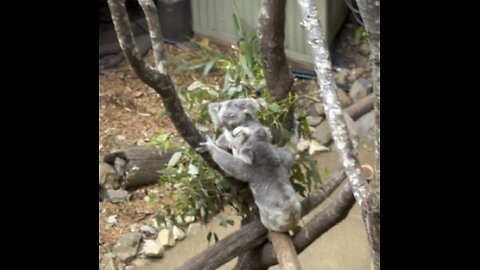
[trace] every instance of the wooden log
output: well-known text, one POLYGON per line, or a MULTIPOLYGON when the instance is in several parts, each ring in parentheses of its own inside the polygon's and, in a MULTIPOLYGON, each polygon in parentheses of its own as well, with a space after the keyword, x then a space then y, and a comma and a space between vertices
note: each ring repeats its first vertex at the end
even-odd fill
POLYGON ((103 161, 113 166, 117 175, 117 181, 126 189, 149 184, 155 183, 159 180, 159 175, 157 171, 165 167, 171 157, 177 150, 170 148, 166 151, 160 146, 135 146, 130 148, 105 155, 103 161))

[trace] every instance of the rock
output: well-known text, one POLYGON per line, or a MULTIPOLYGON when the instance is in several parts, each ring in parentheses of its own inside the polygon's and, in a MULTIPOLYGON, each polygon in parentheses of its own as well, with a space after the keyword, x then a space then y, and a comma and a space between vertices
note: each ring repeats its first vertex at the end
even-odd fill
POLYGON ((141 238, 141 233, 131 232, 122 236, 119 241, 115 244, 112 250, 112 253, 116 255, 117 258, 126 263, 130 262, 133 258, 134 259, 138 251, 139 246, 141 238))
POLYGON ((145 140, 141 139, 137 140, 136 144, 137 146, 141 146, 146 144, 145 140))
POLYGON ((106 189, 107 199, 112 203, 123 203, 127 201, 128 193, 126 190, 120 189, 116 190, 112 189, 108 189, 107 191, 106 189))
POLYGON ((323 121, 320 125, 316 127, 312 133, 312 137, 318 142, 323 145, 327 145, 332 139, 332 134, 329 126, 327 121, 323 121))
POLYGON ((136 270, 137 268, 135 266, 131 265, 126 265, 128 266, 125 266, 123 270, 136 270))
POLYGON ((144 236, 148 238, 149 237, 155 237, 157 235, 157 231, 156 229, 152 227, 147 225, 144 225, 140 227, 140 231, 144 236))
POLYGON ((360 78, 360 76, 364 74, 366 70, 364 69, 366 68, 358 67, 353 69, 352 69, 348 77, 347 76, 347 80, 349 83, 353 83, 356 79, 360 78))
POLYGON ((116 217, 118 216, 116 215, 110 215, 112 216, 108 216, 106 222, 106 223, 111 224, 116 224, 117 222, 116 217))
POLYGON ((191 223, 195 222, 196 218, 193 216, 186 216, 185 218, 185 222, 187 223, 191 223))
POLYGON ((333 77, 335 81, 338 85, 345 85, 347 82, 347 77, 349 73, 349 70, 345 68, 340 68, 339 71, 333 74, 333 77))
POLYGON ((356 54, 354 57, 355 62, 357 66, 366 67, 367 67, 368 62, 368 58, 367 57, 360 54, 356 54))
POLYGON ((338 87, 336 92, 342 108, 344 108, 352 104, 352 100, 351 99, 348 95, 343 89, 339 88, 338 87))
POLYGON ((372 83, 368 80, 361 78, 355 81, 352 85, 349 92, 349 95, 353 101, 353 102, 357 102, 359 100, 367 96, 367 95, 373 91, 373 87, 372 83))
POLYGON ((324 107, 323 103, 315 103, 314 107, 315 109, 315 110, 319 116, 325 115, 324 107))
POLYGON ((355 122, 355 128, 360 139, 360 141, 363 141, 367 139, 374 138, 374 133, 375 127, 374 129, 375 117, 374 110, 371 110, 370 112, 364 115, 355 122))
POLYGON ((146 257, 153 258, 158 258, 163 257, 164 253, 164 248, 156 243, 156 241, 152 240, 146 240, 143 247, 142 251, 145 255, 146 257))
POLYGON ((298 143, 297 148, 298 151, 301 152, 302 152, 309 148, 311 141, 303 138, 301 138, 298 143))
POLYGON ((328 151, 330 151, 329 148, 323 145, 322 145, 315 141, 311 141, 311 143, 309 149, 309 154, 312 155, 317 152, 328 151))
POLYGON ((164 246, 173 247, 175 244, 176 243, 171 229, 161 229, 156 239, 156 243, 160 246, 162 247, 164 246))
POLYGON ((102 270, 116 270, 113 254, 109 253, 106 253, 102 258, 99 264, 99 268, 102 270))
POLYGON ((309 125, 312 126, 316 126, 320 124, 323 119, 323 117, 319 116, 307 116, 306 119, 309 125))
POLYGON ((115 142, 119 147, 120 145, 120 147, 124 145, 126 140, 126 136, 124 135, 120 135, 122 134, 115 136, 115 142))
POLYGON ((364 42, 360 45, 359 50, 360 54, 365 55, 363 56, 368 56, 370 52, 370 46, 368 42, 364 42))
POLYGON ((100 162, 99 165, 99 184, 105 187, 108 186, 113 186, 116 180, 115 179, 116 173, 113 167, 110 165, 106 163, 100 162))
POLYGON ((184 232, 176 226, 173 226, 172 230, 173 236, 173 238, 178 241, 179 241, 183 240, 186 236, 184 232))
POLYGON ((187 236, 192 235, 194 235, 198 233, 199 231, 200 233, 201 228, 201 224, 198 222, 194 223, 189 224, 187 231, 187 236))

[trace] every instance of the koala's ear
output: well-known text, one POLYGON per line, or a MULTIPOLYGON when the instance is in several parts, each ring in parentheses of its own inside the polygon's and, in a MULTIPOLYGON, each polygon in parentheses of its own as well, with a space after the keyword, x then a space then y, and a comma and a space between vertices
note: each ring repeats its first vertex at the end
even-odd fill
POLYGON ((259 111, 260 109, 260 105, 257 101, 257 100, 252 98, 249 98, 245 99, 245 105, 246 109, 252 113, 255 113, 259 111))
POLYGON ((223 103, 210 103, 208 106, 208 111, 211 119, 215 129, 216 131, 220 125, 220 121, 219 112, 221 108, 222 104, 223 103))

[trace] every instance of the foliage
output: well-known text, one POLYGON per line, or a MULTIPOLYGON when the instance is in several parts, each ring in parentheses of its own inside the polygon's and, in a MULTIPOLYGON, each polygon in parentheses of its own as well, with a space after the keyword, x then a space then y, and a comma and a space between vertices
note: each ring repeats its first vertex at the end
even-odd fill
MULTIPOLYGON (((256 98, 262 108, 256 117, 265 125, 281 127, 281 120, 299 97, 292 92, 286 99, 276 102, 266 89, 264 73, 257 48, 258 40, 255 32, 247 33, 244 29, 235 8, 234 19, 239 40, 236 45, 232 45, 232 50, 227 54, 209 47, 207 42, 197 42, 203 53, 199 56, 194 54, 186 60, 176 59, 176 72, 187 72, 203 68, 202 76, 186 88, 178 88, 178 94, 188 115, 196 124, 200 132, 207 134, 212 131, 208 110, 208 104, 212 102, 219 102, 227 99, 249 97, 256 98), (221 71, 224 75, 224 83, 207 83, 205 79, 212 70, 221 71)), ((160 178, 159 183, 164 190, 161 207, 161 213, 158 217, 159 222, 166 222, 166 218, 175 223, 182 220, 187 216, 192 216, 207 221, 211 213, 217 213, 228 205, 232 206, 237 210, 237 214, 244 218, 248 210, 243 195, 217 172, 211 169, 195 151, 189 147, 182 144, 172 146, 179 150, 171 157, 166 168, 160 171, 160 178)), ((302 196, 307 196, 313 182, 320 183, 321 181, 316 162, 306 153, 302 153, 298 157, 291 171, 291 180, 294 187, 302 196)), ((305 137, 310 137, 309 127, 304 115, 298 115, 297 119, 300 123, 298 132, 305 137)), ((173 145, 169 139, 170 134, 160 133, 152 140, 153 144, 162 143, 165 149, 173 145)), ((220 222, 221 226, 233 225, 233 221, 221 218, 220 222)), ((291 138, 292 132, 282 128, 284 138, 291 138)), ((213 238, 218 241, 215 232, 210 232, 207 237, 208 242, 213 238)))

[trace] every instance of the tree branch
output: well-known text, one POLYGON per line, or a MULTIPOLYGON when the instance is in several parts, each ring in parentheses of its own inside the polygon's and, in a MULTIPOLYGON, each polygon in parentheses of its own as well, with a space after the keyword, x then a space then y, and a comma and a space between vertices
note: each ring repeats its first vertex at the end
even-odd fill
MULTIPOLYGON (((260 51, 262 55, 262 60, 265 77, 268 91, 279 101, 285 99, 292 89, 294 80, 289 68, 284 47, 285 12, 286 0, 262 0, 259 21, 258 35, 260 43, 260 51)), ((293 106, 282 121, 282 126, 290 130, 293 123, 293 106)), ((277 128, 273 127, 271 130, 273 137, 273 142, 283 145, 281 131, 277 128)))
MULTIPOLYGON (((267 229, 257 220, 243 226, 235 232, 229 235, 204 251, 189 259, 181 266, 175 269, 180 270, 190 270, 215 269, 243 253, 260 245, 266 242, 267 229)), ((340 184, 345 177, 344 171, 337 171, 319 189, 314 191, 305 199, 301 202, 302 206, 302 216, 307 214, 326 199, 340 184)))
POLYGON ((380 270, 380 0, 357 0, 357 4, 368 35, 371 53, 370 58, 372 65, 372 77, 375 99, 374 103, 375 119, 375 173, 374 178, 370 184, 370 191, 362 210, 362 214, 366 225, 367 233, 372 255, 374 269, 380 270))
POLYGON ((327 120, 332 130, 332 136, 334 141, 343 166, 358 205, 361 207, 362 203, 368 192, 366 179, 361 169, 359 161, 354 152, 354 148, 351 139, 349 138, 347 129, 340 104, 336 94, 336 85, 332 76, 331 65, 327 48, 324 37, 321 32, 321 23, 318 17, 318 10, 311 0, 297 0, 303 17, 301 24, 307 31, 308 37, 308 42, 311 46, 312 53, 314 60, 315 69, 321 90, 320 95, 323 101, 327 120))
POLYGON ((156 68, 162 75, 167 75, 166 62, 166 55, 164 42, 163 42, 160 24, 158 18, 156 7, 152 0, 138 0, 139 3, 146 17, 146 19, 149 30, 150 37, 152 42, 152 46, 155 64, 156 64, 156 68))

